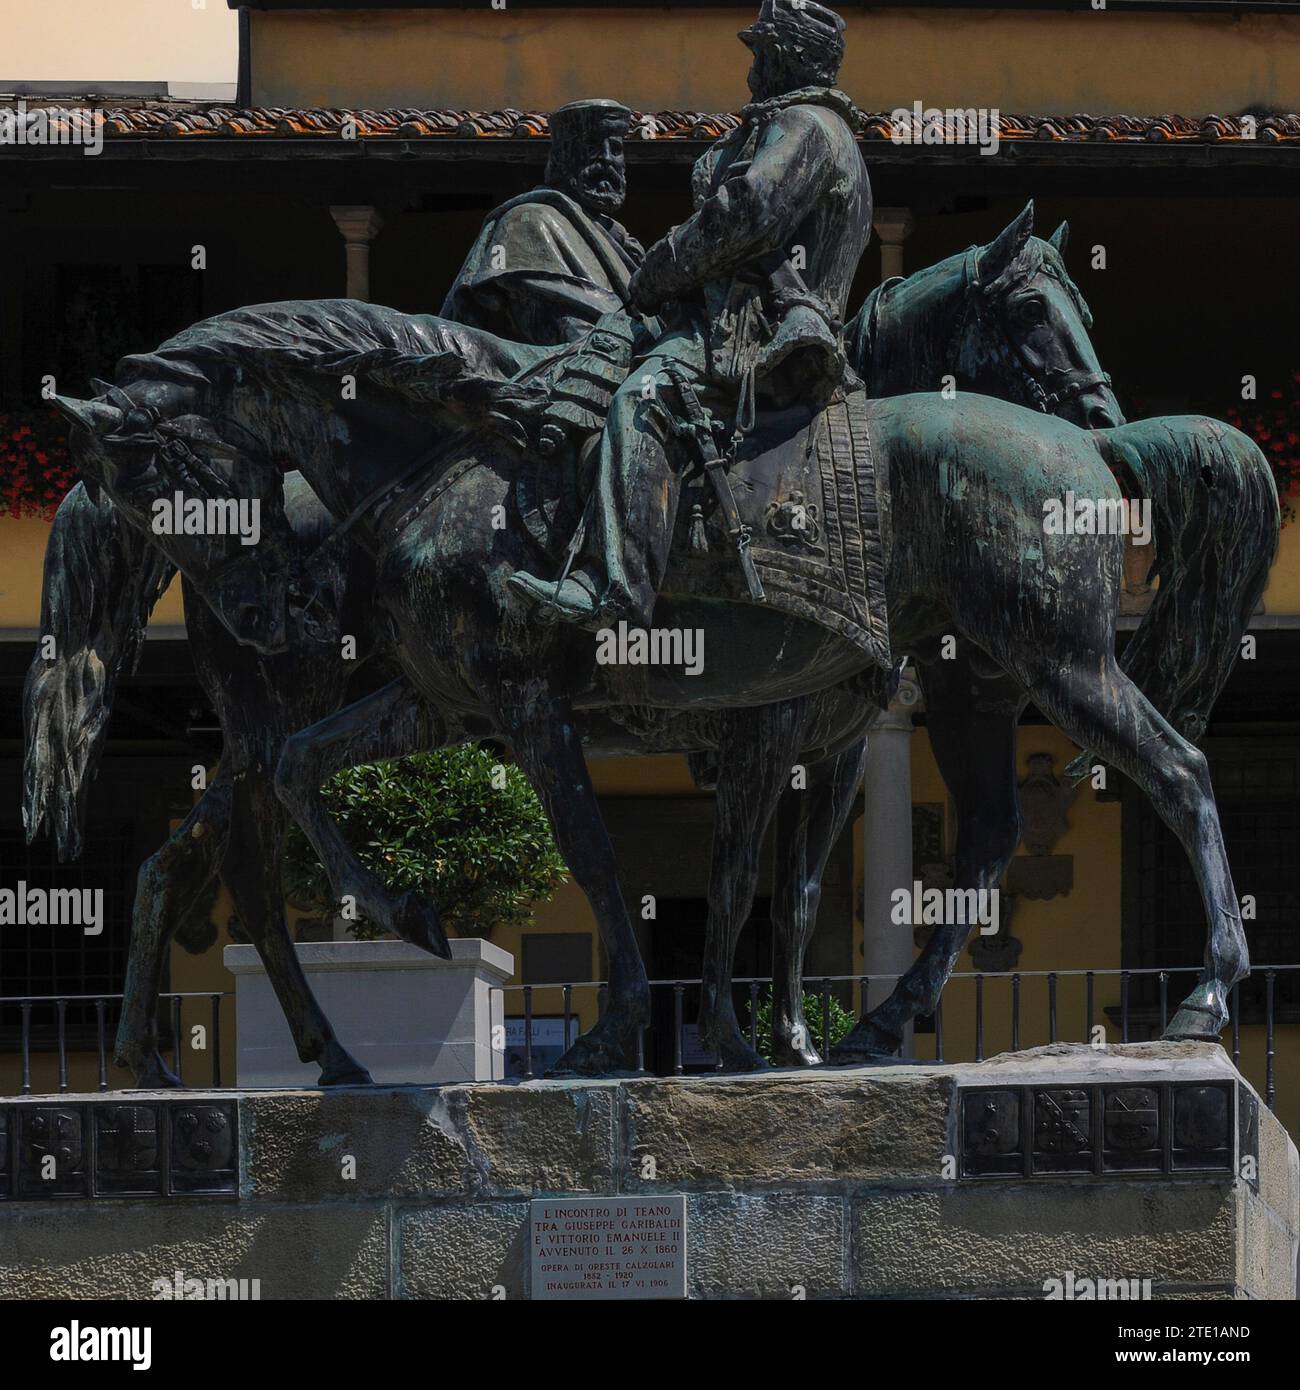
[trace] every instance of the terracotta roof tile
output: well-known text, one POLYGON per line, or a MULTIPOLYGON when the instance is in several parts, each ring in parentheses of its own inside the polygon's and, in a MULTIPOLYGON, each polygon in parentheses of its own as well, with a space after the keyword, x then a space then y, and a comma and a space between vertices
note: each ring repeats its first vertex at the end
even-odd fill
MULTIPOLYGON (((327 108, 291 109, 272 107, 241 108, 197 103, 146 102, 105 109, 105 135, 112 139, 335 139, 346 133, 360 140, 543 139, 549 136, 548 116, 543 112, 400 108, 383 110, 327 108)), ((1187 117, 1178 115, 1000 115, 998 125, 1001 141, 1150 143, 1155 142, 1300 142, 1300 115, 1187 117), (1244 120, 1254 119, 1255 136, 1244 134, 1244 120)), ((635 114, 630 138, 708 141, 736 127, 739 117, 729 113, 666 111, 635 114)), ((888 113, 868 113, 863 138, 868 141, 889 141, 893 134, 888 113)), ((29 110, 38 105, 67 108, 76 105, 72 98, 28 103, 29 110)))

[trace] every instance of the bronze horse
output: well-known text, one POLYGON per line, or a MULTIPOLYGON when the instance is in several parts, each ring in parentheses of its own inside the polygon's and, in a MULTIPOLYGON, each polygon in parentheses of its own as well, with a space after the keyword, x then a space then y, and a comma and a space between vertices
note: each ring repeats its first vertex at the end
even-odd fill
MULTIPOLYGON (((350 894, 371 919, 436 948, 441 935, 435 905, 407 895, 395 899, 358 863, 325 811, 318 788, 337 767, 491 733, 508 741, 548 811, 560 848, 598 918, 609 962, 608 1009, 561 1061, 565 1070, 596 1075, 625 1067, 648 1010, 648 987, 583 758, 583 728, 597 750, 620 707, 586 633, 536 629, 505 595, 504 578, 531 560, 525 535, 492 525, 512 490, 520 455, 488 422, 500 394, 438 391, 449 339, 487 363, 503 356, 503 344, 443 323, 343 301, 260 306, 211 319, 119 369, 118 384, 91 403, 64 401, 79 462, 134 527, 148 528, 152 500, 175 489, 200 500, 256 496, 273 522, 282 518, 282 459, 288 448, 313 490, 339 519, 354 519, 417 458, 438 478, 433 497, 394 533, 358 528, 376 563, 375 601, 391 624, 403 678, 289 739, 276 772, 277 787, 326 864, 337 895, 350 894), (342 399, 332 375, 378 361, 386 366, 356 401, 342 399)), ((1186 416, 1091 432, 983 395, 928 393, 868 403, 869 449, 890 489, 895 543, 885 565, 895 647, 922 662, 937 752, 959 807, 958 886, 990 887, 1019 837, 1013 753, 1017 706, 1029 698, 1068 735, 1135 778, 1179 837, 1197 868, 1210 929, 1205 969, 1168 1030, 1175 1037, 1215 1037, 1226 1019, 1225 993, 1246 968, 1245 942, 1203 756, 1150 703, 1114 658, 1123 537, 1046 535, 1043 508, 1066 493, 1118 502, 1112 468, 1135 480, 1156 508, 1162 584, 1145 646, 1179 697, 1178 720, 1203 720, 1228 671, 1277 546, 1278 510, 1270 469, 1251 440, 1216 422, 1186 416), (935 659, 940 638, 953 635, 998 698, 972 700, 935 659)), ((864 658, 813 625, 752 605, 674 595, 670 585, 655 624, 704 630, 710 649, 729 652, 691 684, 655 668, 646 673, 646 702, 665 711, 770 708, 763 766, 751 768, 750 805, 771 812, 793 759, 808 743, 816 695, 858 673, 864 658)), ((241 554, 228 538, 169 535, 155 538, 239 638, 273 651, 284 617, 268 605, 276 549, 241 554)), ((919 961, 860 1031, 859 1039, 887 1051, 909 1016, 933 1005, 966 934, 956 927, 937 930, 919 961)), ((358 1075, 290 967, 275 982, 298 1035, 300 1056, 319 1059, 330 1081, 358 1075)), ((515 382, 545 382, 550 363, 514 353, 515 382)))
MULTIPOLYGON (((269 910, 274 940, 288 940, 274 900, 284 814, 268 782, 288 735, 332 711, 384 659, 364 642, 350 673, 323 644, 301 637, 286 655, 264 655, 233 640, 185 579, 188 621, 199 676, 223 730, 223 750, 219 775, 184 822, 142 869, 136 899, 125 1007, 116 1055, 146 1085, 175 1083, 156 1048, 154 1009, 163 949, 173 931, 193 951, 213 940, 207 915, 229 841, 233 789, 241 785, 257 834, 228 881, 242 919, 253 922, 269 910)), ((1041 381, 1074 383, 1052 407, 1079 420, 1119 421, 1118 410, 1088 340, 1088 310, 1063 270, 1064 225, 1047 244, 1032 239, 1032 204, 994 242, 874 291, 848 332, 853 361, 873 394, 928 386, 950 376, 966 388, 1041 405, 1041 381), (983 294, 983 281, 1004 282, 996 299, 983 294)), ((175 570, 146 537, 121 525, 112 502, 80 485, 60 507, 47 556, 43 630, 57 636, 57 658, 34 660, 25 695, 28 732, 24 812, 30 839, 47 816, 63 858, 78 854, 85 795, 105 730, 117 674, 134 662, 149 610, 175 570)), ((802 1017, 801 963, 815 924, 821 876, 859 783, 866 743, 859 736, 847 750, 808 765, 805 791, 782 790, 777 803, 775 1043, 778 1059, 808 1063, 818 1060, 802 1017)), ((740 761, 746 748, 761 747, 765 710, 730 715, 732 746, 720 792, 711 897, 710 974, 716 982, 728 974, 735 941, 752 905, 758 837, 740 761)), ((345 607, 344 629, 366 635, 373 625, 359 619, 367 570, 364 552, 348 541, 332 550, 331 605, 345 607)), ((290 480, 285 511, 305 551, 317 547, 334 523, 307 487, 290 480)), ((678 743, 716 736, 716 722, 681 716, 678 743)), ((704 779, 716 781, 717 748, 690 757, 704 779)), ((863 733, 871 715, 854 699, 844 707, 863 733)), ((816 697, 831 717, 838 703, 833 695, 816 697)), ((727 1064, 755 1065, 747 1048, 727 1064)), ((730 1001, 715 983, 709 1000, 730 1001)), ((720 1029, 724 1047, 736 1029, 720 1029)))

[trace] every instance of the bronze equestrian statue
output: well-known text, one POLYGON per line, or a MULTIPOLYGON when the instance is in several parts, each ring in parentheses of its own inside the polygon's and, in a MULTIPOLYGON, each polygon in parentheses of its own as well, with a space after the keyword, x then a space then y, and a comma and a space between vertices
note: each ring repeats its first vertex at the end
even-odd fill
MULTIPOLYGON (((559 842, 601 925, 611 969, 607 1014, 562 1060, 570 1071, 598 1073, 625 1066, 647 1007, 645 979, 582 757, 583 740, 598 751, 662 737, 683 714, 763 720, 763 753, 746 767, 754 819, 766 822, 800 749, 859 747, 866 700, 880 693, 877 672, 902 652, 922 662, 932 727, 949 725, 935 747, 959 807, 958 886, 990 886, 1019 838, 1013 755, 1017 704, 1031 697, 1061 728, 1142 784, 1197 864, 1211 929, 1205 974, 1171 1025, 1171 1036, 1214 1036, 1225 1020, 1225 992, 1245 968, 1245 945, 1203 759, 1159 710, 1193 732, 1222 686, 1276 546, 1278 515, 1269 468, 1249 439, 1213 421, 1174 419, 1088 432, 983 396, 923 394, 870 403, 850 373, 828 394, 814 371, 792 397, 773 385, 739 415, 722 465, 710 380, 666 367, 660 398, 695 505, 669 552, 655 623, 702 630, 715 657, 697 680, 670 669, 602 668, 581 625, 537 626, 513 599, 508 580, 556 550, 525 524, 498 530, 489 519, 501 509, 521 518, 525 482, 556 443, 554 405, 571 384, 576 360, 660 342, 652 325, 601 321, 589 339, 549 352, 432 319, 341 301, 262 306, 216 317, 119 366, 116 383, 91 403, 64 401, 79 459, 125 521, 145 532, 153 498, 177 488, 194 498, 258 497, 272 538, 252 556, 216 537, 153 538, 203 593, 233 636, 272 656, 319 597, 319 585, 289 540, 279 459, 291 453, 311 487, 376 566, 374 601, 389 623, 403 678, 288 741, 276 775, 281 793, 323 857, 337 894, 352 893, 370 917, 436 950, 441 932, 432 904, 388 895, 356 862, 320 803, 319 785, 335 768, 489 732, 510 742, 548 810, 559 842), (1043 536, 1042 505, 1064 492, 1115 498, 1114 469, 1140 485, 1160 516, 1161 595, 1138 641, 1152 675, 1154 708, 1114 659, 1122 539, 1043 536), (975 701, 935 661, 938 639, 951 633, 995 698, 975 701), (815 485, 826 525, 801 537, 769 524, 815 485), (719 467, 738 482, 739 526, 727 509, 719 467), (831 686, 851 708, 831 719, 819 700, 831 686), (342 400, 337 377, 359 375, 358 400, 342 400)), ((965 936, 939 930, 925 954, 859 1036, 872 1051, 887 1051, 908 1016, 932 1006, 965 936)), ((329 1080, 349 1079, 346 1055, 291 971, 275 981, 304 1057, 320 1059, 329 1080)), ((794 345, 778 365, 822 362, 816 308, 795 287, 761 349, 794 345)), ((789 265, 773 266, 768 280, 790 292, 789 265)), ((739 368, 756 383, 763 352, 739 368)))
MULTIPOLYGON (((172 935, 196 952, 216 940, 209 914, 228 846, 236 776, 256 810, 253 842, 224 877, 242 922, 268 924, 252 937, 289 946, 278 877, 285 813, 271 786, 271 774, 289 735, 349 702, 388 662, 368 613, 374 574, 363 548, 346 538, 331 549, 326 608, 360 641, 356 661, 344 666, 334 647, 301 631, 285 654, 267 655, 233 639, 187 578, 182 577, 191 647, 199 676, 224 736, 219 771, 188 817, 141 870, 134 905, 126 991, 115 1056, 145 1087, 177 1084, 157 1048, 156 1002, 164 947, 172 935)), ((80 483, 58 508, 46 557, 41 631, 55 636, 57 656, 33 660, 25 691, 24 820, 30 840, 46 824, 63 860, 79 856, 86 795, 107 730, 117 678, 133 666, 152 607, 176 570, 149 538, 122 523, 111 501, 80 483)), ((1036 393, 1023 368, 1028 354, 1060 380, 1099 382, 1104 378, 1088 338, 1089 311, 1063 267, 1064 226, 1047 242, 1032 237, 1032 208, 1027 208, 994 242, 872 291, 846 337, 852 364, 874 396, 916 390, 953 375, 965 388, 1031 403, 1036 393), (990 301, 973 266, 1004 285, 1008 302, 990 301), (1024 338, 1006 339, 1003 323, 1021 324, 1024 338)), ((854 803, 872 712, 858 698, 821 694, 829 720, 841 700, 861 724, 859 740, 828 758, 806 761, 807 787, 782 790, 775 812, 773 1043, 777 1060, 804 1065, 820 1060, 802 1014, 802 958, 815 929, 822 873, 854 803)), ((756 1065, 738 1028, 726 1028, 730 961, 756 892, 756 839, 762 828, 750 798, 745 749, 762 749, 761 710, 730 711, 723 727, 716 716, 677 715, 667 737, 718 790, 708 938, 713 1030, 727 1067, 756 1065)), ((316 550, 337 524, 296 474, 286 480, 285 512, 305 556, 316 550)), ((1109 391, 1065 392, 1055 409, 1104 414, 1118 424, 1118 407, 1109 391)), ((963 678, 979 679, 962 659, 963 678)))
MULTIPOLYGON (((288 942, 277 872, 285 813, 271 787, 271 773, 288 736, 354 698, 388 662, 367 605, 374 576, 364 550, 346 537, 331 549, 326 608, 359 640, 358 659, 347 668, 332 645, 301 631, 285 654, 267 655, 234 640, 183 576, 191 651, 223 736, 220 769, 194 810, 139 873, 117 1057, 145 1086, 176 1084, 157 1049, 155 1009, 163 950, 173 933, 189 950, 202 950, 216 938, 208 915, 228 846, 235 777, 256 809, 254 841, 224 876, 242 922, 268 924, 253 939, 288 942)), ((1036 392, 1023 367, 1028 354, 1057 380, 1098 381, 1104 378, 1087 335, 1090 314, 1063 266, 1064 226, 1048 242, 1032 237, 1032 208, 1027 208, 994 242, 872 291, 846 338, 852 363, 874 396, 918 389, 949 376, 1001 398, 1033 402, 1036 392), (1007 302, 988 300, 981 278, 1003 282, 1007 302), (1006 339, 1004 323, 1022 325, 1023 338, 1006 339)), ((41 630, 56 637, 56 658, 35 657, 27 680, 24 819, 30 839, 47 823, 62 859, 77 858, 86 796, 107 728, 117 677, 133 665, 151 609, 176 570, 148 536, 123 525, 111 501, 81 483, 58 509, 46 557, 41 630)), ((861 725, 857 742, 825 759, 805 760, 807 787, 783 789, 775 810, 773 1041, 777 1060, 811 1065, 819 1059, 802 1014, 802 959, 816 925, 821 878, 860 783, 871 711, 858 697, 833 691, 819 696, 828 724, 842 705, 861 725)), ((714 1009, 703 1013, 728 1067, 757 1065, 739 1029, 724 1018, 731 1005, 725 985, 737 936, 748 919, 756 886, 756 845, 763 826, 750 797, 746 756, 761 755, 763 710, 737 710, 725 715, 676 715, 659 751, 690 749, 688 759, 718 791, 706 967, 714 1009)), ((285 512, 306 557, 337 525, 297 474, 286 480, 285 512)), ((1065 392, 1056 409, 1119 416, 1112 394, 1065 392)), ((979 680, 959 653, 963 679, 979 680)))

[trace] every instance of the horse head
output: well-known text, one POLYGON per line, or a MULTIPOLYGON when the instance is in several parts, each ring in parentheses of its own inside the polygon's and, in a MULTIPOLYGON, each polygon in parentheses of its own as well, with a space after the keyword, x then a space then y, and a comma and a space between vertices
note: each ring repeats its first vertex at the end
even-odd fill
POLYGON ((1101 368, 1091 337, 1092 315, 1082 295, 1066 271, 1063 257, 1068 240, 1068 224, 1063 222, 1047 241, 1033 236, 1034 212, 1032 200, 992 243, 966 252, 967 292, 972 311, 965 319, 965 333, 956 356, 974 389, 993 395, 992 382, 1009 384, 1022 403, 1059 416, 1085 428, 1108 428, 1124 423, 1109 377, 1101 368))
POLYGON ((1069 230, 1064 222, 1048 241, 1033 236, 1034 214, 1032 201, 991 244, 976 246, 903 279, 890 280, 874 291, 846 330, 850 356, 872 395, 883 396, 935 389, 949 376, 963 389, 1023 404, 1095 429, 1124 423, 1122 413, 1090 339, 1092 317, 1083 297, 1066 272, 1063 257, 1069 230))
POLYGON ((290 645, 289 600, 294 569, 293 550, 284 518, 280 471, 259 450, 250 433, 232 420, 173 413, 186 407, 183 392, 174 401, 147 388, 136 395, 96 380, 97 398, 86 401, 56 395, 55 404, 71 425, 70 447, 88 488, 105 492, 128 524, 145 534, 195 584, 232 636, 266 656, 285 652, 290 645))

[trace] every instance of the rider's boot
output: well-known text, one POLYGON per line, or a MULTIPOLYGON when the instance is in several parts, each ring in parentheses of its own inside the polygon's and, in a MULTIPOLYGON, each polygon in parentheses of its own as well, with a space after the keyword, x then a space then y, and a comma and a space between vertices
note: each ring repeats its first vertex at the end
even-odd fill
POLYGON ((560 583, 539 578, 525 571, 518 571, 508 579, 507 584, 512 591, 537 607, 539 619, 544 622, 563 621, 581 626, 599 627, 606 623, 608 615, 598 596, 604 586, 592 567, 582 567, 573 571, 560 583))

